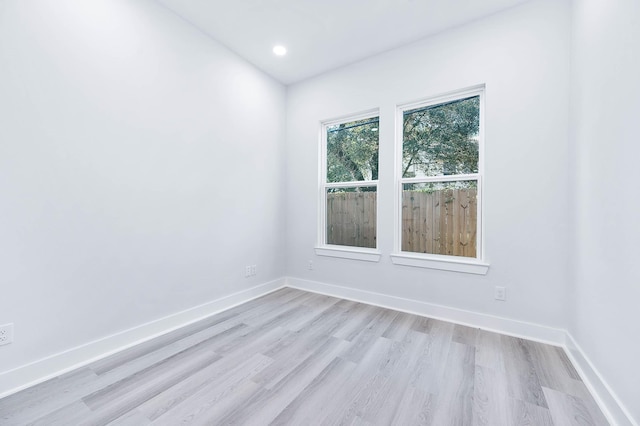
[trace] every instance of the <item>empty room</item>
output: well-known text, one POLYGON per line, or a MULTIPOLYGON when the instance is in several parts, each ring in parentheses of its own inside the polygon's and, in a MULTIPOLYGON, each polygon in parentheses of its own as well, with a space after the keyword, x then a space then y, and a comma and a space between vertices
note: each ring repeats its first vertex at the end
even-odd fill
POLYGON ((240 0, 0 0, 0 425, 595 425, 640 425, 640 271, 640 179, 640 3, 636 0, 240 0))

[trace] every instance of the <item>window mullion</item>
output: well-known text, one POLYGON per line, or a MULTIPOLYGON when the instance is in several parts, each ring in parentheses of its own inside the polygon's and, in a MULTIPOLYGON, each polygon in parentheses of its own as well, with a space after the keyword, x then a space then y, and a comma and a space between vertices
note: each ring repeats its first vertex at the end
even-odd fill
POLYGON ((412 178, 402 178, 401 183, 419 183, 442 182, 452 182, 459 181, 478 180, 480 175, 481 174, 465 174, 463 175, 445 175, 424 177, 412 178))
POLYGON ((337 182, 325 183, 324 186, 326 188, 341 188, 364 187, 378 186, 378 180, 372 181, 364 181, 342 182, 337 182))

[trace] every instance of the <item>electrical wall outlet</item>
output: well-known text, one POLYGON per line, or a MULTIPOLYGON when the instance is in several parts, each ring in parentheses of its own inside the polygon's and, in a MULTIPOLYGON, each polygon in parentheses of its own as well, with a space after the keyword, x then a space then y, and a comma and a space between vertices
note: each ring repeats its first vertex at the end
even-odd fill
POLYGON ((504 301, 506 300, 506 288, 501 286, 496 286, 494 292, 494 296, 495 300, 504 301))
POLYGON ((13 342, 13 323, 10 324, 0 325, 0 345, 4 345, 9 344, 13 342))
POLYGON ((253 276, 255 276, 257 273, 257 265, 249 265, 245 266, 245 277, 247 278, 253 276))
POLYGON ((313 270, 314 268, 313 261, 311 260, 308 261, 307 269, 309 270, 313 270))

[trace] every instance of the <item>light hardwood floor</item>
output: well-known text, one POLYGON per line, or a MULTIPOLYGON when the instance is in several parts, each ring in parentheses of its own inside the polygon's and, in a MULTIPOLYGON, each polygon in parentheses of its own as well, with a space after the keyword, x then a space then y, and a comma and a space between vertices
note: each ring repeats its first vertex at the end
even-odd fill
POLYGON ((604 425, 608 424, 561 348, 345 300, 291 289, 283 289, 0 400, 0 425, 173 425, 186 424, 229 425, 304 425, 321 424, 370 425, 604 425))

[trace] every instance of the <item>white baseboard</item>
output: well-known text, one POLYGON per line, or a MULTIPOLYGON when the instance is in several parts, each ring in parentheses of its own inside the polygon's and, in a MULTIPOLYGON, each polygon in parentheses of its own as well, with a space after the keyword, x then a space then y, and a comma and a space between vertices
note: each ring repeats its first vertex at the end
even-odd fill
POLYGON ((589 390, 612 425, 639 426, 574 339, 567 331, 526 322, 388 295, 314 281, 288 277, 262 284, 209 302, 195 307, 88 343, 5 372, 0 373, 0 398, 4 397, 143 342, 175 330, 284 287, 289 287, 332 296, 433 318, 563 347, 589 390))
POLYGON ((607 419, 612 425, 627 426, 638 426, 638 424, 592 363, 570 333, 567 331, 566 340, 565 351, 585 384, 596 401, 607 419))
POLYGON ((296 278, 287 277, 285 286, 293 288, 341 298, 414 314, 492 331, 503 334, 554 345, 562 347, 569 357, 592 395, 608 420, 612 425, 629 426, 639 426, 602 377, 573 338, 566 330, 548 327, 536 324, 434 304, 341 286, 296 278))
POLYGON ((563 347, 565 341, 565 330, 553 328, 531 323, 434 304, 389 295, 313 281, 289 277, 286 285, 290 287, 356 301, 404 312, 410 313, 495 332, 516 337, 519 337, 563 347))
POLYGON ((0 373, 0 398, 4 397, 100 359, 200 320, 284 287, 285 279, 278 279, 239 292, 228 295, 206 303, 123 331, 50 356, 5 372, 0 373))

